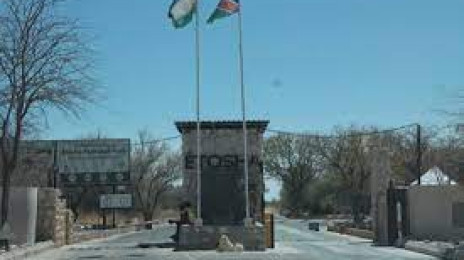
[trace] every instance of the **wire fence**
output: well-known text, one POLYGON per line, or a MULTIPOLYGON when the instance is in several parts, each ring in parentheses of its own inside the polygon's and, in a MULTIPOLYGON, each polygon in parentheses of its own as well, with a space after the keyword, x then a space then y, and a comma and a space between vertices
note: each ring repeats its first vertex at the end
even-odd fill
MULTIPOLYGON (((351 129, 356 131, 356 133, 350 133, 344 136, 350 137, 365 136, 370 136, 384 134, 393 132, 419 126, 419 124, 408 124, 410 125, 406 125, 394 128, 387 129, 381 130, 370 130, 372 131, 367 130, 357 129, 359 130, 351 129)), ((338 135, 325 135, 321 134, 305 133, 299 133, 279 130, 271 129, 270 129, 266 131, 277 134, 286 135, 297 136, 308 137, 325 138, 330 139, 334 138, 338 138, 338 135)))
MULTIPOLYGON (((402 182, 408 184, 416 180, 420 184, 420 176, 428 172, 433 171, 448 175, 457 182, 463 179, 464 173, 464 127, 456 124, 451 124, 439 126, 422 126, 417 123, 413 123, 391 128, 381 129, 372 126, 364 127, 351 126, 343 128, 335 128, 331 133, 297 132, 286 131, 273 128, 268 129, 265 141, 277 136, 298 139, 310 139, 330 150, 325 153, 334 153, 336 148, 345 149, 347 153, 356 153, 355 149, 365 149, 371 147, 383 148, 389 151, 391 164, 395 175, 402 182)), ((140 141, 131 140, 131 148, 135 149, 154 144, 165 144, 177 151, 180 147, 181 135, 170 136, 140 141)))
POLYGON ((173 141, 178 140, 181 138, 181 134, 176 136, 167 137, 155 139, 150 139, 142 142, 138 141, 131 141, 131 146, 135 147, 144 145, 155 144, 159 143, 173 141))
POLYGON ((154 144, 170 142, 171 141, 175 141, 181 139, 182 136, 180 135, 175 135, 177 136, 164 137, 156 139, 151 139, 143 141, 131 141, 131 146, 134 147, 138 147, 138 146, 154 144))

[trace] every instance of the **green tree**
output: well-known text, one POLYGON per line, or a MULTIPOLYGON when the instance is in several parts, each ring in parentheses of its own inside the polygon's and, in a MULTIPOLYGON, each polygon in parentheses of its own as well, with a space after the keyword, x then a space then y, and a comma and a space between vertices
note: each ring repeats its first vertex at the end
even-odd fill
POLYGON ((300 215, 303 208, 303 198, 306 187, 321 171, 321 158, 316 151, 314 139, 302 136, 278 135, 266 139, 264 143, 264 170, 267 175, 282 182, 282 206, 290 211, 294 215, 300 215))
POLYGON ((328 174, 333 174, 333 179, 339 186, 339 194, 349 201, 354 220, 358 224, 362 219, 362 213, 367 213, 368 209, 365 198, 369 195, 369 190, 368 181, 371 173, 368 154, 366 150, 364 135, 369 130, 365 129, 358 129, 354 127, 346 129, 336 129, 336 135, 332 138, 328 138, 322 137, 318 138, 318 143, 319 151, 324 160, 324 168, 328 174))

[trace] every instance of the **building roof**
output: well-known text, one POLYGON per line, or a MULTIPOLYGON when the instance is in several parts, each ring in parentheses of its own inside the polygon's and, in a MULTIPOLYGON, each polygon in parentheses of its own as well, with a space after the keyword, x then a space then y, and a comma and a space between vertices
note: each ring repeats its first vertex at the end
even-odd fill
MULTIPOLYGON (((242 129, 243 125, 243 121, 234 120, 236 121, 200 121, 201 129, 242 129)), ((248 120, 246 123, 248 129, 257 129, 264 134, 269 123, 269 120, 248 120)), ((187 130, 192 130, 196 129, 197 125, 197 121, 177 121, 175 123, 177 130, 181 133, 187 130)))
MULTIPOLYGON (((439 168, 437 167, 433 167, 420 177, 421 185, 426 186, 435 186, 452 185, 456 185, 457 183, 453 180, 439 168)), ((416 179, 415 181, 410 184, 412 185, 418 185, 418 180, 416 179)))

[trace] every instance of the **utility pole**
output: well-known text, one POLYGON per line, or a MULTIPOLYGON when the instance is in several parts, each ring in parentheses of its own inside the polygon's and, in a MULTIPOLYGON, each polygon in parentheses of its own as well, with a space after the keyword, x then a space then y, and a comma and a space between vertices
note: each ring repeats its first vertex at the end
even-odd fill
POLYGON ((58 166, 58 141, 54 140, 56 141, 53 141, 53 147, 54 145, 53 152, 53 167, 52 171, 53 177, 53 188, 56 189, 58 185, 57 184, 57 177, 59 169, 58 166))
MULTIPOLYGON (((112 223, 113 221, 112 225, 113 229, 117 227, 116 226, 115 214, 116 216, 115 212, 116 210, 113 206, 112 213, 112 223)), ((113 194, 116 194, 116 186, 117 185, 113 184, 113 194)))
POLYGON ((416 156, 417 154, 416 161, 416 174, 419 187, 421 184, 421 174, 422 176, 421 169, 422 156, 421 141, 421 125, 419 124, 417 124, 416 135, 417 140, 416 141, 416 156))

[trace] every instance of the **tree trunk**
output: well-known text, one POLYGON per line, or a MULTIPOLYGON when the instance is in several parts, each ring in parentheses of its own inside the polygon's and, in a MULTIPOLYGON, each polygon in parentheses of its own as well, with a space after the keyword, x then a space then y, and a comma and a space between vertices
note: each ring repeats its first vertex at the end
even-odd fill
MULTIPOLYGON (((11 172, 8 166, 9 165, 3 165, 2 169, 3 171, 2 194, 1 209, 1 225, 2 229, 3 227, 7 222, 8 218, 9 207, 10 185, 10 174, 11 172)), ((8 252, 10 249, 9 244, 9 240, 4 241, 5 248, 8 252)))
POLYGON ((301 217, 303 209, 302 206, 303 195, 302 188, 300 187, 292 187, 292 189, 288 190, 289 196, 289 204, 291 205, 288 205, 292 213, 293 217, 297 218, 301 217))
POLYGON ((78 206, 76 206, 70 205, 70 208, 73 213, 74 218, 73 219, 74 223, 76 223, 76 221, 77 221, 79 217, 79 213, 78 206))
POLYGON ((145 229, 150 230, 152 229, 152 225, 151 220, 152 222, 153 216, 153 212, 145 212, 143 213, 145 225, 145 229), (148 223, 146 222, 150 222, 151 223, 148 223))
POLYGON ((351 199, 353 219, 355 226, 358 227, 362 224, 363 219, 361 215, 361 201, 362 197, 361 194, 355 192, 351 197, 353 197, 351 199))
POLYGON ((106 210, 103 209, 102 214, 102 225, 104 229, 107 229, 107 223, 106 210))

